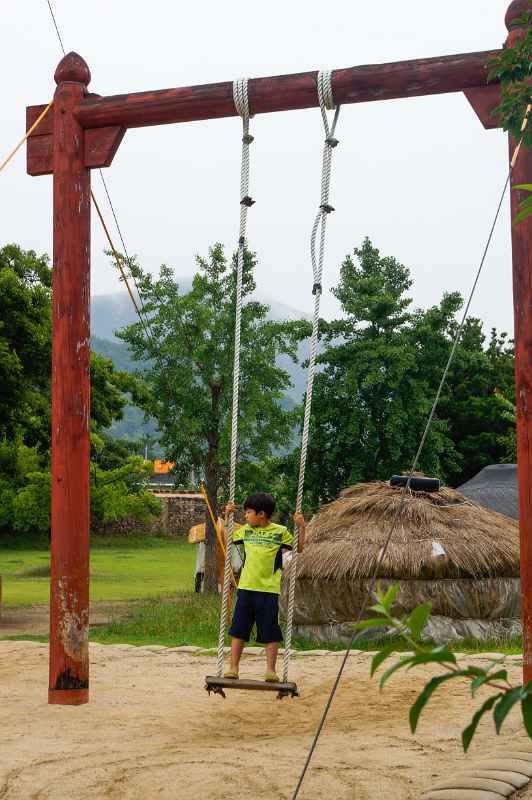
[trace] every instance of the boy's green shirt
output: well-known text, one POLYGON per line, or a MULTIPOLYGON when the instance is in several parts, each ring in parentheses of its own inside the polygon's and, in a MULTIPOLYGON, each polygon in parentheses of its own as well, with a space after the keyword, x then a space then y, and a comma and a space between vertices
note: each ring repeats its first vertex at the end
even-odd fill
POLYGON ((239 544, 244 550, 244 564, 239 582, 239 589, 269 593, 280 594, 282 563, 282 549, 292 549, 293 536, 286 527, 270 522, 266 527, 252 527, 247 523, 233 533, 233 544, 239 544))

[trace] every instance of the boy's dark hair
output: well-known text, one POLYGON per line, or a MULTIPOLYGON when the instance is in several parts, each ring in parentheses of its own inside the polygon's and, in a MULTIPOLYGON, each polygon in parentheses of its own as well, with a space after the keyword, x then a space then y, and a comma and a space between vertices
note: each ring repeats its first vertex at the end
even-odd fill
POLYGON ((258 492, 247 497, 244 503, 244 510, 249 509, 253 510, 258 513, 262 511, 269 517, 273 515, 276 505, 275 501, 273 497, 263 492, 258 492))

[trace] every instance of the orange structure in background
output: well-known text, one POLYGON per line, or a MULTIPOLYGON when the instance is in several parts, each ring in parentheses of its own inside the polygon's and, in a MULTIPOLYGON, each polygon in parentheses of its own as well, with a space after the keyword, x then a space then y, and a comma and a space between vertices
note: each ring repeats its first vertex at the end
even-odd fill
POLYGON ((155 459, 153 463, 154 467, 154 474, 167 474, 175 467, 175 463, 171 462, 166 462, 159 459, 155 459))

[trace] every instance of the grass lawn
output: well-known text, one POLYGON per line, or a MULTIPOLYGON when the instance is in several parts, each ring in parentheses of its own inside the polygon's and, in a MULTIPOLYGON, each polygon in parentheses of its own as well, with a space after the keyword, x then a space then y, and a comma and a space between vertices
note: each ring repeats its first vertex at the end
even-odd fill
MULTIPOLYGON (((142 537, 137 538, 93 537, 91 547, 91 599, 112 606, 113 602, 131 601, 126 608, 122 605, 108 624, 91 629, 91 640, 103 643, 157 644, 171 646, 187 644, 208 648, 217 646, 219 615, 219 597, 193 594, 195 548, 184 541, 142 537)), ((48 604, 49 599, 49 555, 46 543, 0 540, 0 573, 2 577, 4 605, 14 607, 48 604)), ((510 654, 523 652, 520 636, 509 640, 479 642, 468 640, 457 643, 451 648, 459 653, 498 652, 510 654)), ((346 644, 326 645, 303 639, 295 639, 293 648, 301 650, 320 648, 343 650, 346 644)), ((374 650, 386 642, 356 641, 355 649, 374 650)), ((18 636, 13 638, 33 638, 45 642, 46 636, 18 636)), ((408 649, 403 642, 397 641, 397 651, 408 649)))
MULTIPOLYGON (((91 600, 96 601, 118 601, 138 599, 191 590, 193 586, 195 555, 195 548, 182 540, 177 541, 160 538, 141 538, 137 539, 93 537, 91 545, 91 600)), ((3 605, 18 607, 49 603, 49 554, 45 545, 41 543, 40 548, 7 546, 0 540, 0 572, 3 588, 3 605)))

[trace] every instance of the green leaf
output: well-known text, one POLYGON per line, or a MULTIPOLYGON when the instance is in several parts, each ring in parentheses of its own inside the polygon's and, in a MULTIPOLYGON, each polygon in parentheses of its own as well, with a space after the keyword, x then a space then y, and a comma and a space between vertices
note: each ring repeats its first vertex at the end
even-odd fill
POLYGON ((369 628, 380 627, 384 627, 386 620, 382 618, 370 618, 360 621, 351 625, 350 627, 355 630, 364 630, 369 628))
POLYGON ((388 611, 385 607, 385 606, 380 603, 379 603, 369 607, 369 611, 370 610, 385 617, 388 617, 388 611))
POLYGON ((526 699, 527 695, 526 691, 523 686, 519 686, 506 692, 502 697, 494 708, 493 715, 497 734, 499 734, 503 723, 508 713, 517 702, 526 699))
POLYGON ((479 723, 483 715, 492 708, 496 701, 501 697, 501 692, 487 699, 480 708, 473 716, 471 723, 462 731, 462 743, 464 752, 466 753, 476 732, 479 723))
POLYGON ((372 678, 381 664, 395 652, 395 645, 391 644, 380 649, 373 658, 372 661, 370 674, 372 678))
POLYGON ((436 689, 444 683, 455 678, 462 677, 467 673, 467 670, 452 672, 432 678, 425 686, 410 709, 409 716, 410 726, 412 733, 415 733, 419 718, 421 712, 436 689))
POLYGON ((529 217, 532 213, 532 209, 527 209, 522 211, 516 215, 513 221, 513 225, 514 225, 520 222, 529 217))
POLYGON ((395 584, 391 586, 383 597, 379 597, 381 603, 388 613, 390 613, 398 593, 399 589, 399 584, 395 584))
POLYGON ((410 630, 413 638, 417 641, 430 615, 432 609, 432 605, 429 601, 416 607, 410 614, 406 620, 406 623, 410 630))
POLYGON ((408 657, 400 660, 390 667, 382 676, 379 685, 381 690, 390 677, 397 671, 402 668, 406 667, 410 664, 414 657, 408 657))
POLYGON ((523 184, 517 184, 512 187, 516 189, 524 190, 532 192, 532 183, 527 183, 523 184))
POLYGON ((524 688, 526 693, 521 702, 521 708, 524 726, 529 737, 532 738, 532 686, 529 682, 524 688))
POLYGON ((483 685, 487 682, 500 679, 507 680, 507 670, 501 670, 492 674, 488 671, 481 671, 484 673, 471 682, 471 693, 473 697, 477 690, 483 685))
POLYGON ((456 664, 456 657, 452 652, 446 649, 440 647, 434 649, 416 654, 411 660, 411 667, 417 666, 422 664, 435 663, 447 663, 456 664))

